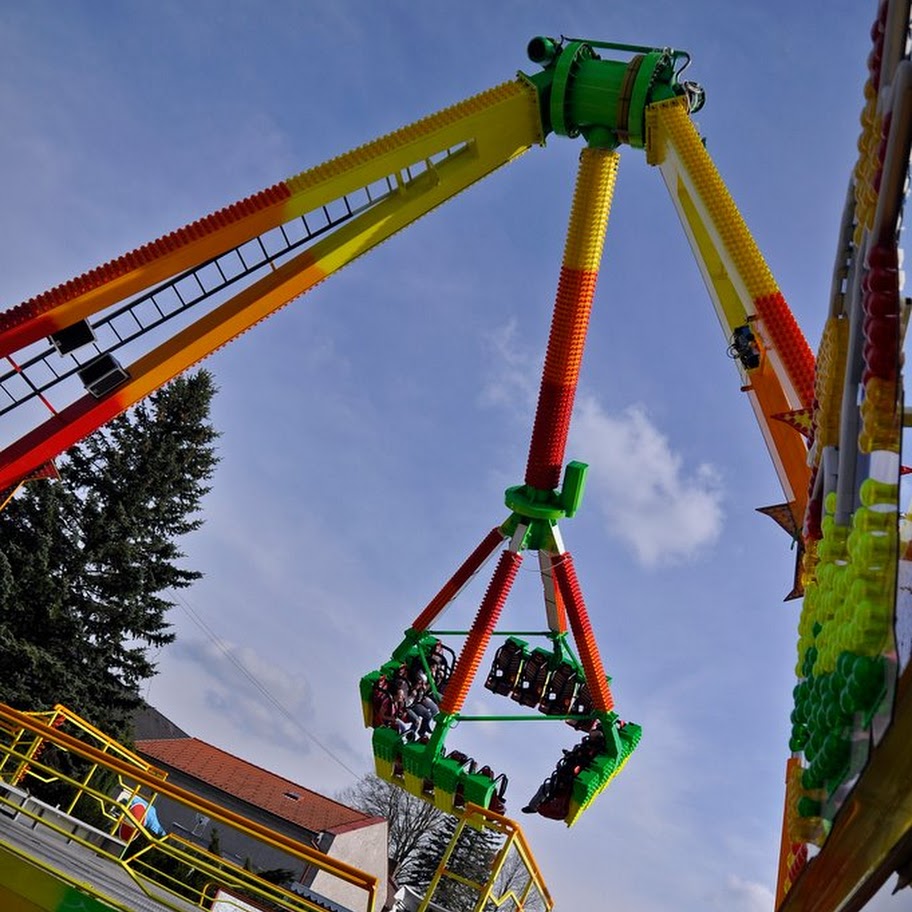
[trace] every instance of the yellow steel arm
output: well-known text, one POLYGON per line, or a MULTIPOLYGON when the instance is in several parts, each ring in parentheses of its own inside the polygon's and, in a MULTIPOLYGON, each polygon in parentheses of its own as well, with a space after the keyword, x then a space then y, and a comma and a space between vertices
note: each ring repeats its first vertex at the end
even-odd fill
POLYGON ((141 247, 33 299, 6 313, 0 330, 0 355, 4 355, 201 263, 296 218, 326 207, 359 189, 368 188, 390 178, 396 187, 389 207, 399 214, 386 232, 368 225, 360 242, 349 248, 348 259, 376 244, 396 230, 543 140, 536 90, 530 82, 518 80, 487 91, 290 178, 141 247))
POLYGON ((734 356, 739 336, 757 347, 753 354, 746 350, 739 364, 748 394, 788 502, 795 529, 800 529, 807 500, 808 481, 807 446, 796 428, 806 419, 813 401, 814 358, 757 247, 681 102, 677 99, 651 104, 647 110, 647 160, 659 167, 681 221, 734 356))
POLYGON ((0 452, 0 490, 6 488, 180 373, 382 241, 544 139, 535 85, 520 78, 489 90, 327 162, 149 244, 0 315, 0 355, 6 355, 216 257, 294 219, 338 205, 348 205, 348 197, 358 191, 367 202, 339 226, 125 368, 129 378, 110 395, 97 399, 87 394, 0 452))

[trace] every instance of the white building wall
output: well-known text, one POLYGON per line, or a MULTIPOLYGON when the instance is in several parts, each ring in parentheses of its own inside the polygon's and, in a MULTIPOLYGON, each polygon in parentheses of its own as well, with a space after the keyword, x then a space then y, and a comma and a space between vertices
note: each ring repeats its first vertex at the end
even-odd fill
MULTIPOLYGON (((388 849, 388 825, 385 820, 375 824, 364 826, 335 835, 332 843, 326 851, 327 855, 377 877, 378 883, 375 908, 378 912, 382 909, 387 897, 388 849)), ((365 894, 360 889, 349 885, 323 872, 318 872, 310 887, 315 891, 356 912, 366 912, 365 894)))

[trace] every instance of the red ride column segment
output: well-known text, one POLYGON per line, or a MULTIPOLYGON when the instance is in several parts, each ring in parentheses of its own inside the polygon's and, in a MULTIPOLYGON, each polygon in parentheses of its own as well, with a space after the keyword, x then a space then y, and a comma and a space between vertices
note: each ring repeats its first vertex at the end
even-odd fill
POLYGON ((619 160, 618 153, 609 150, 586 148, 581 155, 551 327, 525 477, 526 484, 538 490, 553 490, 559 486, 565 450, 586 336, 619 160))
POLYGON ((598 711, 609 712, 613 707, 613 699, 601 660, 571 556, 568 552, 552 557, 552 572, 557 586, 565 605, 570 624, 584 670, 594 706, 598 711))
POLYGON ((429 603, 413 623, 413 630, 425 631, 434 623, 439 615, 456 596, 489 557, 504 542, 504 536, 499 527, 494 527, 429 603))

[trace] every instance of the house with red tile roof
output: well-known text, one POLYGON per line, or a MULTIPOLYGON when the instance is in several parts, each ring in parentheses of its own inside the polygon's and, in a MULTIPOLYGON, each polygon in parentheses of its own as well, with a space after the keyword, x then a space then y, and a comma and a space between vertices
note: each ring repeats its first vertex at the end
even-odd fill
MULTIPOLYGON (((387 894, 388 848, 388 826, 385 818, 370 816, 175 729, 161 729, 154 732, 173 736, 142 738, 149 725, 137 724, 136 752, 167 773, 169 782, 377 877, 380 905, 387 894)), ((365 898, 361 891, 303 863, 278 849, 252 841, 244 833, 220 824, 216 827, 198 814, 191 820, 189 810, 161 796, 156 803, 159 820, 166 829, 208 848, 216 843, 221 856, 259 872, 282 870, 291 871, 296 889, 326 900, 327 910, 344 909, 359 912, 365 898)))

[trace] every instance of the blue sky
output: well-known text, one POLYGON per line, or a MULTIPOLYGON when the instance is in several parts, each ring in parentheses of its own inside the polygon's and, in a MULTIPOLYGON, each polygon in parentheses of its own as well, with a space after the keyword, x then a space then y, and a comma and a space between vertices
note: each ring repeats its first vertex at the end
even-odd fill
MULTIPOLYGON (((369 733, 361 727, 356 681, 387 658, 417 613, 488 530, 504 519, 503 490, 522 479, 579 150, 575 141, 554 138, 356 263, 207 361, 220 387, 214 410, 222 458, 201 531, 187 541, 188 564, 207 574, 172 614, 179 641, 163 652, 147 697, 186 731, 331 795, 371 766, 369 733)), ((823 17, 814 3, 514 2, 458 4, 303 0, 98 3, 0 0, 0 177, 3 187, 0 305, 4 308, 241 197, 527 70, 526 42, 539 33, 681 48, 694 57, 688 76, 704 85, 708 102, 696 118, 708 148, 815 351, 826 312, 838 227, 856 144, 875 4, 832 0, 823 17)), ((567 457, 590 463, 590 483, 581 513, 563 524, 620 713, 644 726, 644 740, 624 771, 573 829, 529 817, 521 819, 559 908, 756 912, 772 908, 799 604, 782 600, 791 587, 794 559, 786 536, 754 508, 782 501, 781 493, 705 289, 659 175, 629 148, 623 153, 567 457)), ((510 809, 515 814, 573 739, 563 725, 463 725, 450 740, 511 776, 510 809)), ((536 627, 544 618, 531 556, 508 603, 505 625, 536 627)), ((481 594, 474 586, 446 617, 448 627, 469 621, 481 594)), ((476 691, 467 710, 511 712, 484 690, 476 691)), ((900 908, 883 896, 872 909, 900 908)))

